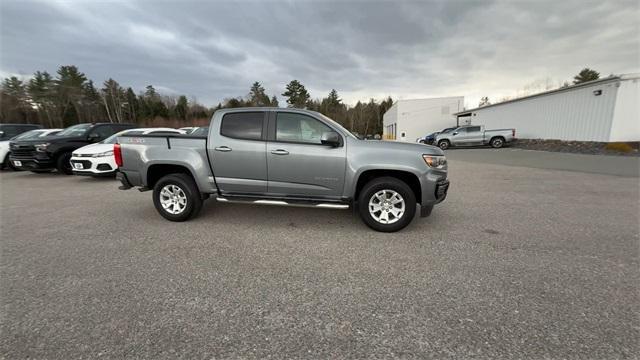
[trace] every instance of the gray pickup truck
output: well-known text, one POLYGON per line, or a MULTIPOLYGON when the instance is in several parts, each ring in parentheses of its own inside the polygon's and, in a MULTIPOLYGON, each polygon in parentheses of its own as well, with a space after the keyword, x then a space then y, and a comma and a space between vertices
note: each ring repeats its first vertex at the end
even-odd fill
POLYGON ((334 121, 319 113, 305 110, 274 108, 237 108, 218 110, 213 114, 207 137, 183 135, 148 135, 122 136, 114 146, 114 157, 119 168, 117 176, 124 190, 137 186, 141 191, 153 189, 153 203, 162 216, 171 221, 184 221, 196 215, 202 207, 203 200, 214 195, 217 201, 343 209, 355 206, 366 225, 378 231, 391 232, 401 230, 413 220, 419 202, 421 216, 426 217, 431 213, 433 206, 445 199, 449 185, 446 160, 439 148, 427 145, 361 140, 334 121))
POLYGON ((489 145, 494 148, 500 148, 509 143, 515 140, 515 129, 501 129, 485 130, 484 126, 480 125, 470 125, 459 127, 447 132, 443 132, 437 135, 433 143, 438 145, 443 151, 451 147, 478 146, 485 145, 489 145))

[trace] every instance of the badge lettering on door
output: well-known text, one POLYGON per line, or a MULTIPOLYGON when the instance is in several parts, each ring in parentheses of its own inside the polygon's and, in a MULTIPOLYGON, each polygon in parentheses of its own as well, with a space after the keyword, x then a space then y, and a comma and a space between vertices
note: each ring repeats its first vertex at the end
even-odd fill
POLYGON ((314 180, 331 181, 338 181, 338 178, 330 177, 314 177, 314 180))

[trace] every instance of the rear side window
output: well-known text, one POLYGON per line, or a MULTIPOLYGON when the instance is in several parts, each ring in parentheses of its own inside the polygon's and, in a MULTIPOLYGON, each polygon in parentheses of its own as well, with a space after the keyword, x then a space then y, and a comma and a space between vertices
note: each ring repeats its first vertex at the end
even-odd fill
POLYGON ((220 134, 232 138, 252 140, 261 140, 262 136, 264 116, 264 112, 240 112, 238 113, 233 113, 224 115, 221 126, 220 134))
POLYGON ((480 126, 476 126, 472 127, 468 127, 467 130, 469 133, 474 132, 479 132, 481 128, 480 126))

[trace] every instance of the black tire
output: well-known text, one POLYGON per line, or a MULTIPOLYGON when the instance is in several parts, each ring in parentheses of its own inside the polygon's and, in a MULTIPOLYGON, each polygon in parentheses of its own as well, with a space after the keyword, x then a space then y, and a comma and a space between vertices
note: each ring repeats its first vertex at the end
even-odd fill
POLYGON ((419 143, 422 144, 426 144, 428 143, 424 140, 420 140, 419 143))
POLYGON ((71 157, 71 153, 64 153, 60 155, 59 155, 56 161, 56 169, 62 174, 68 175, 72 175, 73 173, 72 168, 70 162, 71 157))
POLYGON ((501 148, 503 147, 505 142, 504 138, 500 137, 495 137, 490 140, 490 144, 492 148, 501 148))
POLYGON ((403 181, 393 177, 381 177, 369 181, 362 189, 358 197, 358 209, 360 216, 366 225, 377 231, 384 232, 395 232, 400 230, 407 226, 414 218, 416 209, 416 201, 414 193, 408 185, 403 181), (380 222, 374 218, 369 209, 369 203, 376 193, 383 190, 392 190, 401 196, 405 204, 404 212, 395 222, 387 224, 380 222))
POLYGON ((442 140, 438 142, 438 147, 439 147, 443 150, 445 150, 449 148, 450 147, 450 143, 449 140, 442 140))
POLYGON ((196 184, 191 176, 181 173, 177 173, 163 176, 155 185, 153 191, 153 201, 156 209, 165 219, 172 221, 180 222, 188 220, 196 216, 201 210, 203 202, 201 195, 196 184), (169 185, 172 185, 180 189, 186 198, 186 203, 182 211, 176 214, 170 212, 163 207, 161 201, 161 195, 162 189, 169 185))
POLYGON ((5 158, 0 166, 1 169, 4 170, 15 170, 15 168, 9 159, 9 155, 8 153, 5 157, 5 158))

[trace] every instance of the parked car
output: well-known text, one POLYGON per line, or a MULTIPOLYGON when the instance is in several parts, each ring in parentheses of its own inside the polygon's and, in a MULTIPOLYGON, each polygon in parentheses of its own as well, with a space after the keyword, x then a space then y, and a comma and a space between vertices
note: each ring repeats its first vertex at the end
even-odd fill
POLYGON ((207 126, 203 127, 199 127, 188 133, 191 136, 202 136, 206 137, 207 136, 209 131, 209 127, 207 126))
POLYGON ((0 141, 0 159, 2 159, 0 163, 0 168, 4 169, 9 168, 14 169, 14 168, 9 159, 10 141, 26 140, 33 139, 41 139, 48 136, 53 135, 62 130, 60 129, 36 129, 32 130, 29 130, 11 138, 10 140, 0 141))
POLYGON ((20 134, 30 130, 39 129, 43 126, 36 124, 0 124, 0 141, 6 141, 20 134))
POLYGON ((439 134, 448 132, 457 128, 453 127, 450 127, 452 128, 446 128, 439 132, 435 132, 428 134, 423 137, 416 140, 416 142, 430 145, 434 143, 435 137, 439 134))
POLYGON ((113 135, 106 139, 98 143, 88 145, 73 151, 70 161, 74 175, 102 176, 114 176, 117 168, 113 154, 113 144, 116 144, 118 136, 130 136, 152 134, 185 134, 185 131, 171 128, 136 128, 122 131, 113 135))
POLYGON ((186 134, 190 134, 191 133, 197 129, 199 128, 197 127, 182 127, 178 129, 181 130, 185 131, 186 134))
POLYGON ((119 131, 136 127, 136 125, 130 124, 102 123, 83 123, 66 128, 54 136, 43 139, 27 140, 11 142, 10 147, 10 161, 17 168, 34 172, 49 172, 56 169, 63 174, 72 174, 70 162, 71 155, 73 151, 88 144, 99 142, 119 131))
POLYGON ((503 129, 485 130, 484 125, 469 125, 460 127, 446 133, 438 134, 435 139, 435 143, 443 150, 453 147, 475 146, 484 145, 489 145, 494 148, 500 148, 515 140, 516 129, 503 129))
POLYGON ((445 199, 449 185, 446 160, 440 148, 418 144, 385 142, 360 140, 336 122, 317 112, 295 109, 265 108, 237 108, 218 110, 213 114, 208 138, 176 135, 161 136, 157 135, 122 136, 114 146, 114 154, 119 170, 116 176, 121 181, 123 190, 137 187, 141 190, 153 190, 153 202, 160 215, 171 221, 184 221, 193 217, 200 211, 203 201, 213 194, 220 202, 305 206, 340 209, 356 206, 365 224, 378 231, 391 232, 401 230, 412 221, 418 202, 421 216, 428 216, 435 205, 445 199))

